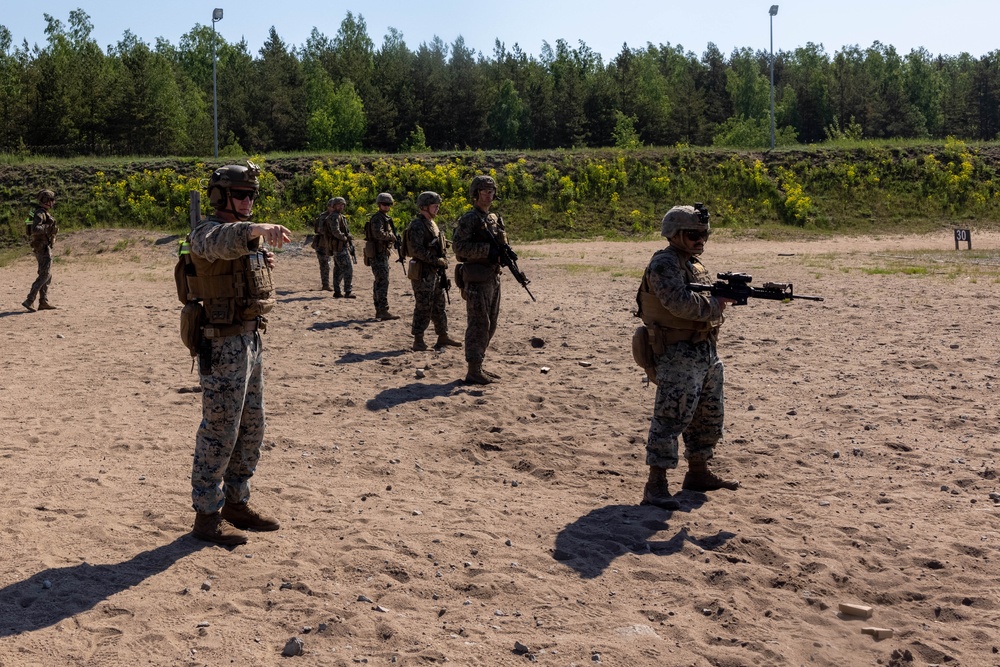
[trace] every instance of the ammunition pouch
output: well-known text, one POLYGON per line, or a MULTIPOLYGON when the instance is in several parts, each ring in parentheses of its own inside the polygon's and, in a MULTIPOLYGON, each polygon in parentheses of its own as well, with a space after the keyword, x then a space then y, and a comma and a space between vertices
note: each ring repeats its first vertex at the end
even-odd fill
POLYGON ((188 281, 188 276, 194 276, 194 267, 189 256, 186 252, 180 255, 175 265, 174 274, 176 290, 179 301, 183 304, 187 304, 189 300, 188 281))
POLYGON ((458 289, 463 300, 467 300, 466 285, 464 274, 464 270, 465 264, 459 263, 455 265, 454 278, 454 283, 458 289))
POLYGON ((652 383, 656 385, 656 364, 655 355, 651 345, 649 329, 645 326, 641 326, 636 329, 632 339, 632 351, 633 357, 638 366, 646 372, 647 376, 652 383))
POLYGON ((200 301, 190 301, 182 308, 180 320, 180 333, 182 341, 192 356, 197 355, 204 336, 203 330, 206 320, 205 311, 200 301))
POLYGON ((406 275, 408 279, 415 282, 421 280, 425 274, 424 263, 414 258, 410 258, 408 262, 406 275))

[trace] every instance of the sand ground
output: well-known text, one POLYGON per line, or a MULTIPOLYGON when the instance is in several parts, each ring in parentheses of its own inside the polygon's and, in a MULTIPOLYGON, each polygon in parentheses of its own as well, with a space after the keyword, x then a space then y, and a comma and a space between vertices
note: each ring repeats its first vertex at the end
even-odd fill
MULTIPOLYGON (((171 276, 176 241, 150 232, 106 230, 60 236, 50 297, 60 310, 31 314, 20 307, 36 268, 30 255, 0 270, 0 338, 6 347, 0 383, 0 476, 4 481, 0 532, 0 665, 509 665, 820 666, 869 665, 1000 665, 1000 491, 999 234, 975 234, 975 251, 955 250, 950 234, 787 243, 713 238, 704 259, 711 271, 743 271, 826 297, 824 303, 755 301, 731 310, 719 344, 727 372, 726 438, 717 451, 717 466, 744 483, 739 492, 681 493, 682 510, 671 512, 637 505, 645 477, 644 444, 655 393, 630 358, 634 295, 643 266, 662 243, 541 243, 518 247, 536 302, 505 275, 500 327, 485 363, 504 379, 488 387, 465 386, 462 350, 410 352, 410 285, 394 264, 389 304, 404 320, 374 322, 370 270, 357 265, 355 302, 320 293, 314 253, 294 243, 279 255, 275 276, 280 298, 265 338, 268 429, 252 499, 280 517, 284 526, 231 551, 192 539, 189 474, 200 405, 196 374, 178 336, 179 309, 171 276), (841 602, 871 606, 873 617, 861 620, 838 612, 841 602), (303 655, 282 659, 281 651, 293 636, 303 640, 303 655), (862 634, 868 626, 894 630, 888 639, 862 634)), ((453 336, 465 332, 464 302, 453 292, 449 314, 453 336)), ((678 490, 685 464, 669 478, 678 490)))

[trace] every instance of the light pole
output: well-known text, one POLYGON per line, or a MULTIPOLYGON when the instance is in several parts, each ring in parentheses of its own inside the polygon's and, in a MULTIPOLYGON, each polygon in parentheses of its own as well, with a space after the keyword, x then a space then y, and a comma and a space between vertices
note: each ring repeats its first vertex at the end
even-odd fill
MULTIPOLYGON (((212 16, 213 39, 212 43, 213 49, 213 110, 214 132, 214 157, 218 159, 218 120, 217 97, 216 60, 216 38, 215 23, 223 19, 223 8, 214 8, 212 16)), ((772 86, 773 84, 773 74, 772 76, 772 86)))
POLYGON ((778 5, 772 5, 769 10, 770 20, 770 148, 772 151, 775 147, 775 123, 774 100, 774 65, 773 42, 773 18, 778 12, 778 5))

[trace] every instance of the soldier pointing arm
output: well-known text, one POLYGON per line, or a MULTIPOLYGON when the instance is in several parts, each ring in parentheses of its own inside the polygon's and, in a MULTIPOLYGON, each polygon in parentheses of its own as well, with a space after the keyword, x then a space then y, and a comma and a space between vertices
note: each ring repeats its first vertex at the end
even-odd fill
POLYGON ((209 180, 208 195, 215 213, 201 221, 190 234, 190 260, 193 268, 186 281, 189 304, 201 305, 201 338, 197 344, 203 415, 197 432, 192 471, 192 504, 196 513, 193 536, 223 545, 238 545, 248 541, 243 529, 270 531, 279 529, 279 522, 250 504, 250 483, 259 459, 265 429, 262 335, 275 300, 271 274, 275 255, 262 244, 266 243, 279 248, 291 239, 289 230, 280 225, 249 222, 259 190, 259 169, 250 162, 248 166, 230 165, 217 169, 209 180))

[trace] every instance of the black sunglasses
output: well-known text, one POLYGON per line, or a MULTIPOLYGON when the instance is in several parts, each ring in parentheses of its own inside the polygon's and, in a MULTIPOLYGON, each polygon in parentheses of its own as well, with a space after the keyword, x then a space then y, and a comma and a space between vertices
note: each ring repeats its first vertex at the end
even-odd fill
POLYGON ((230 194, 233 199, 241 201, 248 198, 255 199, 257 195, 256 191, 242 190, 231 190, 230 194))
POLYGON ((711 231, 683 230, 684 235, 687 240, 694 242, 702 240, 706 240, 709 238, 711 231))

